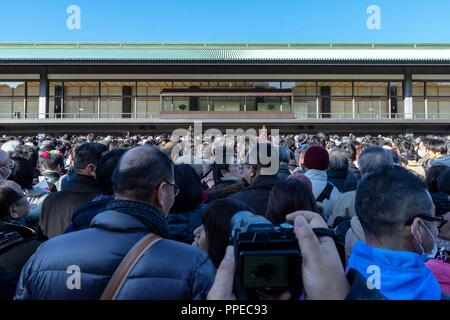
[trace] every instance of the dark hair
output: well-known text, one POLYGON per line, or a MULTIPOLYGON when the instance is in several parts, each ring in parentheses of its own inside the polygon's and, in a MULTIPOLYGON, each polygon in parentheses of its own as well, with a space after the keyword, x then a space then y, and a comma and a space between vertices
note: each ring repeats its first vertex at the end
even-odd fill
POLYGON ((98 162, 102 156, 107 150, 106 146, 98 143, 84 143, 77 147, 75 151, 74 158, 74 166, 75 170, 84 169, 90 164, 96 165, 97 167, 98 162))
POLYGON ((445 165, 435 165, 431 167, 426 171, 426 175, 425 182, 427 186, 430 193, 437 193, 438 191, 437 181, 439 177, 442 173, 448 169, 449 168, 445 165))
POLYGON ((366 236, 375 238, 392 237, 399 234, 409 220, 421 214, 426 214, 432 210, 433 204, 425 185, 421 180, 408 170, 400 166, 395 165, 393 166, 385 166, 380 171, 371 173, 361 177, 356 194, 355 209, 366 236))
POLYGON ((450 168, 448 168, 438 176, 437 181, 437 188, 439 192, 442 192, 448 195, 450 195, 450 168))
POLYGON ((223 148, 218 148, 215 155, 215 160, 212 166, 213 176, 214 182, 220 182, 221 178, 223 177, 222 172, 222 170, 229 172, 229 166, 233 163, 229 163, 229 160, 226 155, 233 154, 232 150, 226 148, 226 146, 221 147, 223 148))
POLYGON ((291 179, 279 182, 273 188, 269 196, 268 204, 266 212, 266 217, 275 225, 280 225, 286 221, 286 215, 299 210, 306 210, 316 212, 318 212, 316 202, 314 197, 310 190, 306 186, 305 184, 300 181, 291 179))
POLYGON ((215 266, 219 266, 225 254, 227 246, 229 245, 229 241, 231 229, 231 218, 237 213, 241 211, 251 211, 244 203, 231 199, 220 199, 210 203, 203 214, 202 220, 205 230, 207 239, 209 256, 215 266))
POLYGON ((343 143, 340 147, 348 153, 349 162, 354 162, 356 159, 356 148, 354 144, 352 143, 346 142, 348 143, 343 143))
POLYGON ((137 147, 142 150, 141 154, 139 158, 131 159, 126 158, 127 153, 135 151, 137 149, 132 149, 126 153, 120 160, 114 171, 112 180, 114 188, 114 192, 132 197, 137 200, 147 202, 150 196, 158 185, 163 181, 173 179, 173 166, 171 161, 167 155, 157 148, 149 146, 137 147), (125 158, 128 162, 127 165, 122 166, 125 158))
POLYGON ((105 194, 109 195, 113 194, 113 187, 112 176, 116 167, 119 162, 120 158, 127 152, 123 149, 115 149, 117 150, 110 151, 103 155, 98 162, 96 170, 96 178, 97 182, 102 189, 105 194))
POLYGON ((61 166, 61 168, 64 168, 64 158, 61 156, 62 155, 49 153, 47 157, 43 158, 41 156, 41 160, 40 161, 42 165, 45 170, 54 170, 59 166, 61 166))
POLYGON ((19 157, 13 157, 12 160, 14 163, 14 168, 8 180, 13 181, 20 185, 22 189, 31 189, 33 185, 34 173, 34 169, 31 164, 29 160, 19 157))
POLYGON ((440 139, 426 139, 424 143, 426 149, 430 150, 430 151, 444 155, 446 155, 448 150, 446 144, 444 140, 440 139))
POLYGON ((280 163, 283 162, 289 164, 289 163, 291 159, 291 152, 287 147, 283 146, 279 146, 279 159, 280 163))
POLYGON ((20 145, 12 152, 11 157, 19 158, 23 158, 29 161, 33 168, 37 167, 38 157, 38 153, 36 149, 36 148, 26 145, 20 145))
POLYGON ((15 190, 14 190, 6 185, 0 185, 0 220, 5 220, 9 218, 10 216, 10 210, 13 205, 22 198, 21 197, 15 190))
POLYGON ((203 191, 201 182, 198 176, 193 168, 190 165, 183 164, 174 166, 174 179, 180 190, 170 211, 172 213, 181 213, 193 211, 202 203, 203 197, 203 191))
POLYGON ((397 151, 398 150, 392 149, 387 151, 390 153, 395 164, 401 165, 401 159, 397 151))

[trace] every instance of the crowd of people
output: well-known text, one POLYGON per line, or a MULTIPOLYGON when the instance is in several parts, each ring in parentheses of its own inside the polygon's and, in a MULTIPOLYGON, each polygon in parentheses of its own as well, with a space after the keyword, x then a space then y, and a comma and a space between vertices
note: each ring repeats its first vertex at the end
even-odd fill
POLYGON ((168 135, 153 136, 141 135, 123 137, 87 135, 37 136, 0 136, 0 300, 97 300, 102 298, 129 253, 149 234, 153 236, 149 249, 142 251, 115 294, 113 299, 136 300, 212 300, 235 299, 234 284, 236 263, 230 236, 234 214, 244 211, 263 216, 275 226, 292 223, 301 253, 301 295, 286 291, 270 296, 261 292, 259 299, 341 299, 436 300, 447 299, 450 292, 450 169, 450 137, 404 135, 375 136, 317 134, 284 135, 276 139, 264 133, 241 150, 233 139, 193 136, 203 149, 201 155, 184 138, 168 135), (275 156, 267 164, 260 155, 262 149, 275 156), (81 279, 71 284, 72 274, 69 270, 78 270, 81 279), (317 228, 330 230, 332 235, 314 233, 317 228), (344 256, 337 250, 340 243, 345 250, 344 256), (276 172, 265 170, 275 164, 276 172))

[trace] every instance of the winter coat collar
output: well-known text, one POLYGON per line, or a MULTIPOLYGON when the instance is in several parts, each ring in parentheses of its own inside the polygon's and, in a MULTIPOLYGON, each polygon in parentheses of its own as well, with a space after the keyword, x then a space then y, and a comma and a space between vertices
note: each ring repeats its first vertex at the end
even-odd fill
POLYGON ((348 170, 334 170, 329 169, 327 172, 328 178, 346 178, 348 174, 348 170))
POLYGON ((7 249, 26 240, 29 240, 37 237, 35 231, 27 227, 21 226, 21 225, 4 221, 0 221, 0 253, 7 249))
POLYGON ((281 180, 275 175, 268 176, 260 175, 253 182, 250 186, 243 190, 249 190, 263 188, 272 187, 281 180))
POLYGON ((110 202, 105 211, 97 215, 93 220, 90 226, 106 229, 128 232, 142 230, 148 230, 162 237, 168 238, 168 223, 166 219, 159 210, 147 204, 135 201, 121 200, 114 200, 110 202))
POLYGON ((94 178, 78 174, 75 174, 71 179, 65 191, 77 193, 96 193, 100 194, 103 193, 101 189, 94 178))
POLYGON ((309 178, 311 180, 316 180, 327 181, 328 179, 327 172, 322 170, 310 169, 306 171, 305 176, 309 178))

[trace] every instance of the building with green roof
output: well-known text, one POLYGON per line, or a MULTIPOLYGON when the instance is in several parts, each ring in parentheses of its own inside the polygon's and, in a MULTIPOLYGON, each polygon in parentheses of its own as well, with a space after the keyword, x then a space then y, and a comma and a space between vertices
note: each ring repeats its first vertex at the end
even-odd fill
POLYGON ((86 130, 113 132, 127 131, 165 131, 182 126, 187 127, 200 120, 205 127, 226 128, 263 126, 280 128, 286 131, 332 130, 337 131, 369 131, 373 130, 394 131, 447 131, 450 118, 450 44, 368 44, 204 43, 0 43, 0 128, 4 133, 36 131, 55 132, 86 130))

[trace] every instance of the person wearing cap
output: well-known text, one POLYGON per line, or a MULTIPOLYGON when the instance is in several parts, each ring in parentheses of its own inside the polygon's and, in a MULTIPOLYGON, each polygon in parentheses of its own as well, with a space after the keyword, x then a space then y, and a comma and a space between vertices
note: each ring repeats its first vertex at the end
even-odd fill
POLYGON ((337 188, 332 183, 328 181, 327 170, 329 166, 329 155, 327 150, 321 146, 313 145, 306 150, 303 162, 303 165, 306 170, 305 175, 310 180, 312 184, 314 197, 322 209, 322 214, 326 220, 331 216, 333 203, 338 199, 341 194, 337 188))
POLYGON ((35 231, 25 226, 23 222, 29 213, 29 209, 28 202, 25 195, 18 184, 12 181, 4 181, 0 183, 0 268, 6 273, 10 273, 8 279, 0 280, 0 300, 5 299, 12 300, 14 294, 15 284, 17 284, 21 270, 27 261, 41 244, 38 240, 35 231))

